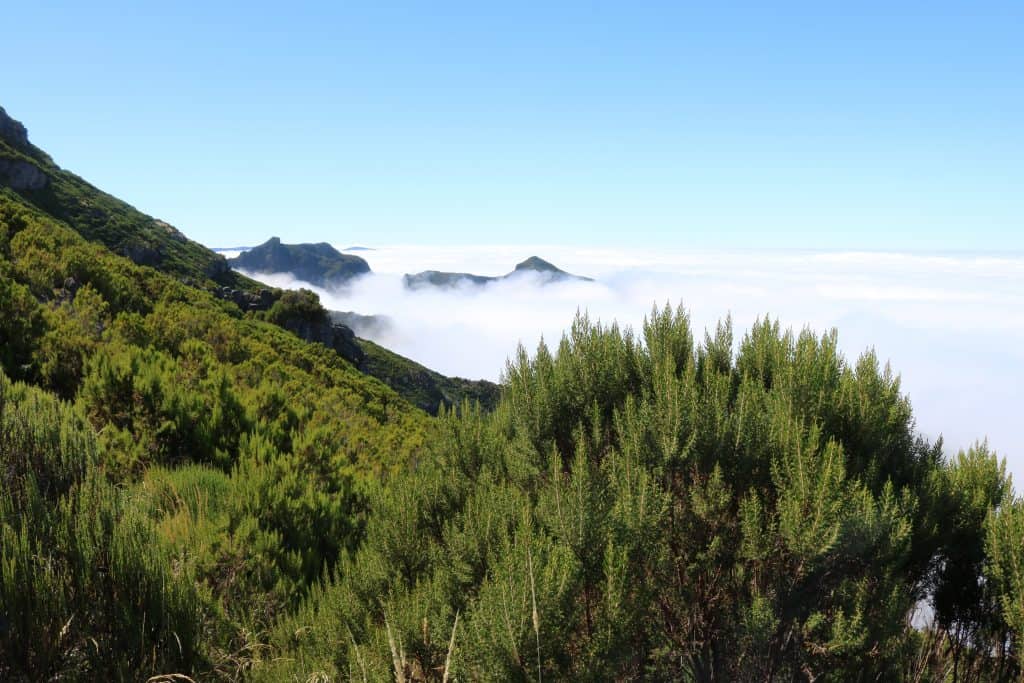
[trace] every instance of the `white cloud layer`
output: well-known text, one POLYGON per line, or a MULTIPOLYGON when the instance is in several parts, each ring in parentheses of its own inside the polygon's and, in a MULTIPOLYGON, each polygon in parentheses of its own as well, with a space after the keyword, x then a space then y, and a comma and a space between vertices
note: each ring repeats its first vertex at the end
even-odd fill
MULTIPOLYGON (((841 347, 850 360, 871 346, 902 375, 903 389, 911 397, 920 430, 932 439, 942 433, 950 452, 984 438, 1006 459, 1017 483, 1024 479, 1024 256, 835 252, 676 251, 633 249, 576 249, 561 247, 447 247, 393 246, 358 252, 374 270, 341 292, 318 291, 328 309, 389 316, 394 324, 374 340, 444 374, 496 380, 519 342, 532 351, 541 337, 556 343, 579 309, 593 318, 638 327, 654 303, 683 303, 690 311, 697 331, 732 313, 738 339, 757 317, 768 315, 797 330, 807 325, 819 332, 838 327, 841 347), (594 277, 596 282, 562 282, 541 287, 530 277, 450 290, 424 289, 409 292, 402 287, 401 275, 428 269, 498 275, 509 272, 516 263, 535 253, 572 273, 594 277)), ((284 275, 255 277, 276 286, 305 286, 284 275)))

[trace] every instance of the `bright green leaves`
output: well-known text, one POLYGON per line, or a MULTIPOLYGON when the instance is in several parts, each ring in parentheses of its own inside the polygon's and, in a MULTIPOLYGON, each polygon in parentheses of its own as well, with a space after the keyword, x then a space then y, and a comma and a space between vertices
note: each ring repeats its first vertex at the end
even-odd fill
POLYGON ((192 576, 171 566, 170 553, 158 539, 151 521, 140 513, 126 492, 109 484, 98 467, 98 449, 91 429, 70 406, 22 385, 11 385, 0 373, 0 468, 6 475, 0 491, 0 613, 6 625, 0 633, 0 670, 42 680, 74 670, 80 678, 121 679, 170 667, 192 666, 195 662, 201 610, 192 576))
POLYGON ((1019 638, 1024 632, 1024 502, 1018 499, 992 514, 988 520, 985 547, 989 559, 986 574, 993 582, 999 592, 999 601, 1005 621, 1019 638))
MULTIPOLYGON (((937 546, 939 451, 915 439, 908 406, 895 379, 868 355, 851 369, 836 351, 836 335, 784 334, 775 323, 760 322, 745 338, 735 359, 729 320, 695 346, 686 313, 653 310, 640 345, 629 334, 579 318, 553 354, 543 343, 532 359, 523 350, 507 368, 504 400, 491 416, 466 408, 443 415, 436 443, 438 457, 374 495, 364 544, 306 615, 287 628, 325 634, 353 644, 337 671, 392 671, 395 651, 407 673, 438 671, 441 653, 418 622, 450 624, 456 611, 464 631, 451 661, 456 672, 473 679, 636 678, 646 675, 685 679, 891 676, 907 642, 907 614, 928 583, 927 562, 937 546)), ((312 657, 316 649, 298 645, 296 658, 312 657)))
POLYGON ((838 542, 852 492, 845 484, 842 447, 831 441, 822 449, 818 449, 819 435, 812 431, 806 438, 796 437, 784 445, 784 452, 776 466, 774 479, 778 493, 779 532, 788 549, 794 555, 811 562, 829 553, 838 542))
POLYGON ((96 349, 110 320, 107 304, 97 291, 87 284, 77 291, 70 301, 46 310, 48 330, 39 342, 35 359, 43 385, 66 398, 74 397, 82 377, 84 363, 96 349))
POLYGON ((107 346, 91 359, 79 396, 80 405, 100 432, 117 472, 122 475, 138 475, 147 465, 202 461, 227 469, 237 457, 239 437, 249 429, 249 419, 222 368, 211 360, 212 351, 203 342, 191 341, 178 359, 150 348, 107 346))
POLYGON ((535 680, 537 676, 548 678, 563 676, 570 662, 561 644, 567 641, 574 623, 576 562, 570 552, 532 529, 528 520, 524 520, 512 534, 502 535, 492 552, 491 569, 479 589, 477 597, 465 620, 465 642, 456 659, 457 670, 464 671, 469 678, 489 680, 535 680))

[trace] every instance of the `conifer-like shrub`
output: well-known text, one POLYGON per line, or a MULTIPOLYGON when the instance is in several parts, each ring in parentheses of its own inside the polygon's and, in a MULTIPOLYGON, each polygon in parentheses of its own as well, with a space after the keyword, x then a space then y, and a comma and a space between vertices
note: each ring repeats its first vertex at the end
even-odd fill
POLYGON ((899 680, 943 680, 951 666, 974 680, 1005 680, 1020 669, 1013 629, 1022 591, 1017 505, 991 516, 1011 496, 1005 471, 983 445, 947 463, 940 446, 920 438, 897 376, 869 351, 851 363, 837 351, 837 334, 788 333, 767 320, 758 323, 735 344, 730 320, 696 341, 685 311, 653 310, 639 336, 580 317, 554 351, 542 344, 532 357, 523 351, 506 367, 504 400, 490 416, 468 406, 443 416, 434 459, 401 476, 371 499, 372 514, 361 549, 291 617, 281 622, 275 637, 279 657, 256 670, 267 680, 321 673, 360 680, 441 680, 443 670, 463 680, 899 680), (914 627, 914 616, 924 604, 935 618, 914 627))

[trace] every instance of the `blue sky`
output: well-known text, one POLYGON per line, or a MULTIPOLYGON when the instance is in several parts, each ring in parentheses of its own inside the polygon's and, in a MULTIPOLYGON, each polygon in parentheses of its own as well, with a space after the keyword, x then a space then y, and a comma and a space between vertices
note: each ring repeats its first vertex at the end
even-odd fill
POLYGON ((774 247, 946 250, 1024 250, 1024 3, 718 3, 522 3, 153 3, 8 3, 2 10, 0 102, 60 164, 211 246, 253 244, 275 234, 295 241, 328 240, 337 243, 542 243, 597 246, 774 247))

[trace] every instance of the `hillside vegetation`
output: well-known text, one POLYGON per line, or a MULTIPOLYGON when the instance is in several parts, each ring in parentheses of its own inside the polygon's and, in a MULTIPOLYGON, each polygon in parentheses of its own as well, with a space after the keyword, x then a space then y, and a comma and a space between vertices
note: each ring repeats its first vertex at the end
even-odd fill
POLYGON ((444 415, 433 458, 375 493, 365 541, 273 634, 273 658, 255 677, 261 680, 302 680, 308 676, 363 680, 440 680, 445 670, 462 680, 1016 680, 1020 673, 1024 504, 1014 499, 1003 466, 984 444, 945 461, 940 447, 916 436, 910 405, 900 392, 898 379, 869 352, 851 363, 836 352, 837 335, 792 334, 765 320, 740 339, 736 354, 729 321, 697 343, 684 311, 652 311, 639 337, 579 318, 555 351, 541 345, 532 357, 523 352, 507 366, 505 394, 492 415, 470 409, 444 415))
POLYGON ((256 289, 259 285, 231 270, 223 257, 191 240, 171 225, 142 213, 128 204, 96 188, 78 176, 57 166, 49 156, 30 142, 24 126, 12 119, 0 107, 0 187, 6 186, 18 194, 22 201, 32 205, 71 227, 87 240, 101 244, 141 265, 149 265, 203 287, 227 286, 242 289, 256 289))
POLYGON ((506 365, 501 391, 437 377, 380 347, 366 345, 363 360, 416 400, 473 398, 432 417, 327 345, 303 338, 336 333, 312 292, 278 293, 265 309, 242 310, 219 292, 259 290, 258 283, 204 270, 210 256, 199 246, 158 231, 112 197, 92 223, 74 203, 97 192, 40 157, 7 118, 0 132, 0 299, 0 681, 283 681, 804 680, 1019 681, 1024 609, 1024 507, 998 458, 985 443, 952 457, 919 436, 897 376, 870 352, 852 361, 837 352, 837 334, 792 333, 765 319, 735 340, 730 320, 701 336, 682 309, 655 309, 636 334, 579 317, 557 347, 522 351, 506 365), (158 251, 155 263, 129 258, 134 238, 158 251))

